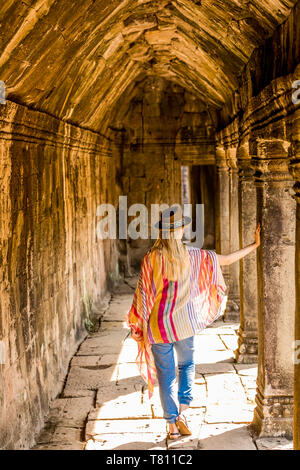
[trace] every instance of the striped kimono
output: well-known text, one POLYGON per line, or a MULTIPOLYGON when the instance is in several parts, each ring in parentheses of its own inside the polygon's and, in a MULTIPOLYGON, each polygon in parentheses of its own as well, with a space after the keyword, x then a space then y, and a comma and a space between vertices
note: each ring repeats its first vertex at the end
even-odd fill
POLYGON ((125 318, 126 324, 137 332, 143 334, 143 340, 138 343, 138 353, 136 361, 140 374, 148 385, 149 399, 153 394, 153 390, 156 378, 156 370, 151 348, 152 343, 168 343, 178 341, 192 336, 204 329, 223 314, 226 306, 227 297, 225 293, 227 289, 215 251, 204 250, 186 245, 189 254, 191 267, 189 276, 185 279, 181 279, 177 281, 168 281, 164 276, 164 267, 163 256, 150 249, 144 255, 132 305, 125 318), (162 256, 162 261, 158 262, 157 256, 162 256))

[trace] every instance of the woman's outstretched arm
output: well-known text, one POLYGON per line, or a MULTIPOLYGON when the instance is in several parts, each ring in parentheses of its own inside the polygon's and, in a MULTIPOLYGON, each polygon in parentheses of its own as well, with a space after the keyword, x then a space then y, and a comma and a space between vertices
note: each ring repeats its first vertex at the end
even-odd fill
POLYGON ((255 249, 260 245, 260 223, 259 223, 255 231, 255 241, 251 244, 241 249, 231 253, 227 255, 223 255, 217 254, 218 259, 221 266, 224 265, 229 265, 235 262, 244 257, 255 249))

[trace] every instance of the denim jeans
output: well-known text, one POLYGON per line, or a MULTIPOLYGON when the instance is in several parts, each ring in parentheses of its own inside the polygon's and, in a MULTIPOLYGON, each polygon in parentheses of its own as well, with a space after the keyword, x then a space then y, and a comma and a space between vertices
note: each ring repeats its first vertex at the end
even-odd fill
POLYGON ((194 336, 171 343, 158 343, 152 344, 152 351, 157 371, 157 374, 161 404, 164 412, 163 417, 170 423, 175 423, 178 415, 179 411, 176 401, 176 393, 175 389, 176 381, 176 374, 174 352, 174 347, 176 351, 178 362, 178 400, 179 404, 189 404, 193 400, 192 391, 195 375, 194 352, 194 336))

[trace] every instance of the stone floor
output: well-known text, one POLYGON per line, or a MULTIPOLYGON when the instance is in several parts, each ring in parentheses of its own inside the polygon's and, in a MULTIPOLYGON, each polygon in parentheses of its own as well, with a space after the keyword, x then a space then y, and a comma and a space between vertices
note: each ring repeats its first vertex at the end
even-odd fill
POLYGON ((196 336, 196 375, 194 389, 194 399, 187 418, 194 433, 175 441, 167 441, 165 421, 162 415, 157 385, 152 400, 149 401, 145 382, 139 375, 135 360, 138 345, 128 336, 129 330, 122 321, 131 304, 137 278, 130 278, 120 285, 103 309, 100 327, 88 335, 71 361, 64 389, 59 397, 52 404, 44 428, 38 437, 34 449, 123 450, 145 449, 143 450, 192 449, 209 450, 213 449, 238 450, 274 449, 292 449, 292 443, 284 439, 252 439, 249 428, 253 416, 257 368, 254 364, 244 365, 235 364, 233 352, 237 345, 236 331, 239 324, 225 322, 221 319, 196 336))

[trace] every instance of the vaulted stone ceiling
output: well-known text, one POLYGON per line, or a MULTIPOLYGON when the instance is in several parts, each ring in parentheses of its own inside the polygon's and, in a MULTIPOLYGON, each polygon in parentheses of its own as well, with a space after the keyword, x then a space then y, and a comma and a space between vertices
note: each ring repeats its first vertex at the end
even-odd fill
POLYGON ((297 0, 124 0, 6 0, 0 3, 0 79, 5 81, 8 98, 97 131, 106 115, 128 86, 148 75, 160 76, 177 83, 195 94, 213 108, 222 108, 238 84, 238 76, 254 49, 262 43, 287 16, 297 0))

